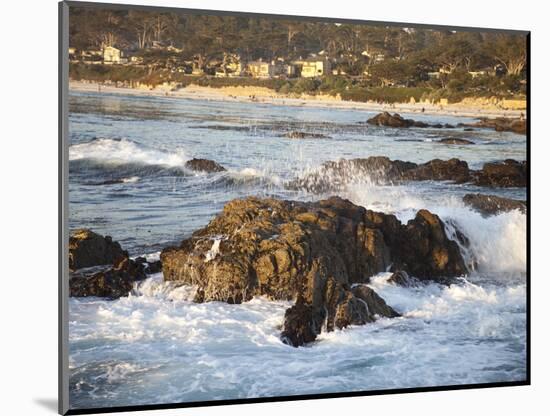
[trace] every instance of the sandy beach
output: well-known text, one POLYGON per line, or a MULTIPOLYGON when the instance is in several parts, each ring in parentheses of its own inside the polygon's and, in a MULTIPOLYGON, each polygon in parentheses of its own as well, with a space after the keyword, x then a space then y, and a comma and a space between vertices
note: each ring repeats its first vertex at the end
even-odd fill
POLYGON ((432 104, 423 102, 387 104, 372 102, 361 102, 345 101, 331 95, 304 95, 298 98, 291 97, 263 87, 231 87, 215 88, 192 85, 174 91, 171 86, 159 86, 153 89, 120 87, 89 82, 79 81, 70 81, 69 86, 70 91, 79 92, 99 92, 107 94, 118 94, 148 96, 160 96, 187 99, 246 102, 252 101, 264 104, 292 106, 302 106, 328 108, 355 109, 376 112, 385 111, 403 113, 412 113, 466 117, 518 117, 527 112, 522 107, 521 102, 515 102, 508 108, 502 108, 500 104, 486 99, 472 99, 454 104, 432 104))

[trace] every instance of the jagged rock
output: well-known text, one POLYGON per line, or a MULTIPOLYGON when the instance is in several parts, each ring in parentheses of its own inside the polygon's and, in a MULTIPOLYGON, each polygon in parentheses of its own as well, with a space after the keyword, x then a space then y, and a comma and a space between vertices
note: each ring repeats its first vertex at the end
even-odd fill
POLYGON ((75 297, 86 297, 90 296, 105 297, 111 299, 116 299, 122 297, 127 296, 132 289, 135 282, 146 278, 143 264, 135 262, 127 257, 123 257, 112 268, 88 275, 85 271, 73 275, 69 280, 70 296, 75 297))
POLYGON ((392 115, 388 112, 382 112, 371 118, 367 120, 367 123, 373 125, 391 127, 403 128, 416 127, 429 127, 429 124, 422 122, 417 121, 410 119, 406 119, 396 113, 392 115))
POLYGON ((118 242, 114 242, 110 236, 102 236, 88 229, 78 229, 71 233, 69 240, 69 269, 73 271, 77 269, 100 265, 111 264, 123 257, 127 256, 127 252, 123 250, 118 242))
POLYGON ((281 340, 285 343, 292 346, 297 347, 314 341, 320 332, 325 318, 324 314, 324 310, 320 309, 315 310, 311 304, 306 304, 302 301, 297 301, 295 305, 286 310, 285 315, 283 329, 281 336, 281 340))
POLYGON ((368 316, 362 313, 358 295, 350 289, 352 284, 368 282, 368 277, 387 269, 392 263, 426 280, 465 274, 466 268, 456 243, 446 238, 443 225, 437 216, 426 211, 419 211, 416 218, 402 225, 395 216, 374 212, 337 197, 328 199, 316 202, 303 202, 253 198, 233 200, 226 205, 221 213, 205 227, 195 232, 178 247, 166 248, 161 254, 164 279, 199 286, 195 301, 222 301, 230 303, 240 303, 258 295, 287 300, 299 299, 301 304, 287 314, 288 324, 283 332, 288 335, 297 332, 296 339, 310 339, 313 332, 305 328, 319 328, 319 320, 324 320, 328 331, 342 326, 344 322, 368 321, 368 316), (299 311, 310 314, 297 322, 295 317, 299 311))
POLYGON ((391 160, 386 157, 373 156, 367 158, 349 159, 342 159, 336 162, 332 161, 325 162, 316 170, 302 177, 289 182, 285 185, 291 189, 304 189, 310 192, 319 193, 324 193, 343 189, 349 184, 364 176, 368 177, 370 181, 382 184, 403 182, 401 181, 446 180, 461 183, 467 182, 470 178, 470 172, 467 162, 455 158, 446 161, 437 159, 432 160, 423 164, 419 164, 397 160, 391 160))
POLYGON ((346 185, 363 176, 368 176, 370 180, 380 183, 390 183, 401 180, 404 176, 405 172, 416 167, 415 163, 396 160, 392 161, 388 157, 376 156, 372 156, 367 158, 347 159, 341 159, 337 161, 328 161, 324 163, 316 170, 307 174, 300 178, 291 181, 285 185, 291 189, 302 189, 316 193, 323 193, 343 189, 346 185))
POLYGON ((149 274, 153 274, 160 273, 162 270, 162 264, 160 260, 156 260, 158 261, 151 262, 147 262, 147 268, 145 269, 145 273, 149 274))
POLYGON ((400 243, 396 247, 392 247, 396 253, 399 260, 394 263, 417 278, 433 277, 434 275, 452 277, 463 275, 467 272, 463 259, 458 246, 454 241, 450 241, 446 235, 444 225, 438 216, 426 210, 420 210, 414 219, 410 220, 405 227, 405 232, 400 243))
POLYGON ((441 123, 431 124, 411 119, 406 119, 399 114, 395 113, 393 115, 388 112, 382 112, 371 118, 367 120, 367 123, 373 125, 390 127, 401 128, 417 127, 418 128, 435 128, 439 129, 444 128, 455 128, 456 126, 447 123, 443 124, 441 123))
POLYGON ((221 172, 226 170, 223 166, 212 160, 206 159, 193 158, 185 163, 185 168, 195 171, 212 173, 215 172, 221 172))
POLYGON ((454 138, 445 138, 440 140, 436 141, 436 143, 445 144, 449 144, 468 145, 472 145, 476 143, 466 139, 454 138))
POLYGON ((482 128, 488 128, 493 129, 496 131, 509 131, 514 132, 520 134, 526 134, 526 130, 527 126, 526 120, 521 118, 510 118, 501 117, 492 119, 486 118, 480 118, 478 122, 474 123, 461 124, 461 126, 473 127, 482 128))
POLYGON ((345 159, 324 162, 319 168, 306 174, 302 177, 293 180, 286 183, 287 189, 304 190, 315 193, 323 193, 341 190, 350 184, 368 178, 368 180, 379 184, 392 184, 407 181, 422 181, 426 180, 443 181, 451 181, 458 184, 470 182, 480 186, 502 187, 519 186, 526 186, 527 176, 527 163, 513 160, 507 160, 502 162, 486 163, 482 170, 471 170, 466 162, 455 158, 447 160, 434 159, 422 164, 397 160, 391 160, 387 157, 373 156, 367 158, 345 159))
POLYGON ((408 287, 413 287, 417 285, 417 280, 409 276, 405 271, 399 270, 393 273, 388 280, 389 283, 392 283, 399 286, 408 287))
POLYGON ((294 139, 305 139, 312 138, 312 139, 331 138, 328 136, 323 134, 317 133, 310 133, 298 131, 292 131, 283 135, 283 137, 294 139))
POLYGON ((474 194, 466 194, 463 198, 464 203, 472 207, 483 214, 489 216, 518 209, 524 214, 526 211, 526 203, 522 201, 499 197, 494 195, 474 194))
POLYGON ((373 317, 377 316, 384 317, 392 318, 402 316, 392 308, 386 304, 386 303, 374 290, 367 286, 363 285, 358 285, 351 290, 355 297, 359 299, 365 303, 368 309, 369 315, 373 317))
POLYGON ((527 161, 522 162, 510 159, 500 162, 485 163, 480 171, 476 171, 472 173, 473 183, 480 186, 501 187, 526 187, 528 174, 527 171, 527 161))
POLYGON ((464 183, 469 181, 470 177, 470 171, 467 162, 455 158, 447 160, 434 159, 426 163, 418 165, 415 168, 407 170, 403 175, 402 179, 407 180, 423 181, 424 180, 447 181, 452 181, 456 183, 464 183))
POLYGON ((133 260, 137 263, 142 264, 145 266, 145 273, 148 274, 154 274, 158 273, 162 271, 162 264, 159 260, 151 262, 148 262, 145 257, 138 257, 133 260))

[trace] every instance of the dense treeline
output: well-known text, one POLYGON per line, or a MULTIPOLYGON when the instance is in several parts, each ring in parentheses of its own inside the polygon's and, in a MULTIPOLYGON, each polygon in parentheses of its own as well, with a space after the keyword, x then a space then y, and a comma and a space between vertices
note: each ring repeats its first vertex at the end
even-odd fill
MULTIPOLYGON (((178 59, 194 60, 200 66, 207 66, 210 61, 223 59, 224 53, 238 54, 245 61, 282 59, 288 61, 320 53, 332 60, 334 68, 351 77, 362 77, 361 81, 344 80, 330 91, 340 90, 349 95, 360 94, 358 87, 381 88, 393 85, 411 88, 441 89, 452 95, 476 94, 481 95, 488 93, 499 95, 521 94, 525 92, 526 36, 491 32, 464 32, 365 25, 303 22, 293 20, 148 12, 136 10, 114 10, 90 8, 71 8, 70 21, 70 45, 80 50, 95 49, 110 45, 146 55, 154 44, 173 45, 177 50, 178 59), (435 79, 427 75, 434 72, 441 73, 435 79), (471 76, 475 71, 485 71, 480 76, 471 76), (492 76, 484 76, 485 72, 492 76)), ((319 81, 309 89, 319 90, 323 81, 319 81)), ((295 85, 283 84, 279 88, 292 89, 295 85)), ((329 80, 333 84, 339 81, 329 80)))

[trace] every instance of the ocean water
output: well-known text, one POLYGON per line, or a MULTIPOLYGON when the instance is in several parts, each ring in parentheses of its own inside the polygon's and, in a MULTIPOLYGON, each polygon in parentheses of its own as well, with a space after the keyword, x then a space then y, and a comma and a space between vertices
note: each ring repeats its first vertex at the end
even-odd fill
MULTIPOLYGON (((362 177, 337 194, 367 208, 394 214, 404 221, 413 217, 418 209, 427 208, 445 220, 449 237, 457 227, 471 240, 463 255, 472 268, 468 276, 450 287, 432 284, 416 288, 401 288, 387 283, 388 274, 375 275, 370 284, 403 317, 320 335, 316 343, 297 349, 284 344, 278 339, 285 310, 291 304, 258 298, 241 305, 191 303, 194 288, 162 282, 162 274, 155 275, 136 286, 131 296, 114 301, 95 298, 70 298, 70 407, 83 408, 227 399, 524 380, 526 376, 526 216, 518 211, 485 218, 462 204, 463 194, 477 191, 525 200, 525 189, 492 189, 430 181, 384 187, 362 177)), ((455 157, 466 160, 473 169, 488 161, 526 158, 526 136, 486 130, 467 132, 462 129, 388 129, 367 126, 364 122, 375 113, 353 110, 277 106, 254 103, 240 103, 82 93, 70 93, 69 199, 70 229, 85 227, 118 240, 132 256, 147 255, 154 258, 164 246, 178 242, 209 222, 229 200, 250 195, 314 201, 325 196, 285 189, 284 183, 317 168, 323 161, 357 157, 380 156, 417 162, 455 157), (214 159, 229 171, 211 174, 187 171, 182 165, 193 157, 214 159), (293 130, 326 134, 330 139, 293 140, 279 136, 293 130), (474 141, 475 145, 441 145, 435 140, 454 136, 474 141), (115 179, 123 183, 101 184, 115 179)), ((414 115, 409 117, 429 122, 456 123, 474 121, 465 117, 414 115)))

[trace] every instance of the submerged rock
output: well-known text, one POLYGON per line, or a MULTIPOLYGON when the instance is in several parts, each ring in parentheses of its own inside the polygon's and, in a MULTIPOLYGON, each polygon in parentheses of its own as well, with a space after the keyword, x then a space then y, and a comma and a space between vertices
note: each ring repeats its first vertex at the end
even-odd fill
POLYGON ((395 216, 374 212, 337 197, 315 202, 303 202, 253 198, 240 199, 229 202, 215 219, 176 247, 166 248, 161 254, 164 278, 199 287, 194 301, 222 301, 230 303, 241 303, 259 295, 281 300, 300 300, 287 312, 283 337, 294 346, 310 341, 319 333, 322 321, 328 330, 372 319, 376 309, 384 316, 393 314, 372 295, 366 300, 349 288, 353 283, 368 283, 368 277, 386 270, 392 263, 424 280, 466 274, 466 268, 456 243, 446 238, 443 224, 437 216, 424 210, 406 224, 400 223, 395 216), (378 306, 368 307, 368 315, 361 305, 361 299, 368 304, 372 301, 378 306))
POLYGON ((445 144, 449 144, 468 145, 472 145, 476 143, 466 139, 454 138, 445 138, 440 140, 436 141, 436 143, 445 144))
POLYGON ((494 195, 474 194, 466 194, 463 198, 464 203, 472 207, 483 214, 489 216, 518 209, 524 214, 526 211, 526 203, 522 201, 499 197, 494 195))
POLYGON ((143 264, 138 263, 126 257, 122 257, 112 268, 88 275, 85 271, 73 275, 69 281, 70 297, 86 297, 90 296, 105 297, 111 299, 116 299, 122 297, 127 296, 132 289, 134 282, 145 279, 146 277, 143 264))
POLYGON ((185 168, 195 171, 212 173, 226 171, 226 170, 223 166, 212 160, 207 159, 193 158, 185 163, 185 168))
POLYGON ((306 139, 310 138, 315 139, 328 139, 331 137, 326 135, 318 133, 310 133, 298 131, 292 131, 283 135, 283 137, 294 139, 306 139))
POLYGON ((69 239, 69 269, 73 271, 77 269, 101 265, 112 264, 122 257, 127 256, 127 252, 123 250, 118 242, 114 242, 110 236, 102 236, 88 229, 79 229, 72 232, 69 239))

